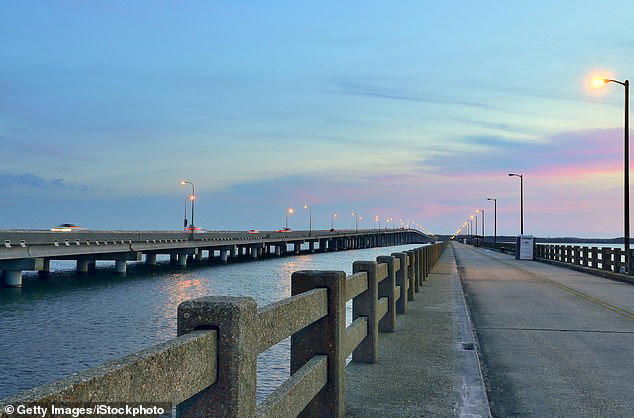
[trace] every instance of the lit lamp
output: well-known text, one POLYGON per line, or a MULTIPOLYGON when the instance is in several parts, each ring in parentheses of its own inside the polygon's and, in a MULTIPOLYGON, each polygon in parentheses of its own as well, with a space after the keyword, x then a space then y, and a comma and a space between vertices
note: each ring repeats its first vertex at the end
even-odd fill
POLYGON ((591 82, 591 86, 594 88, 601 88, 610 82, 619 84, 623 86, 625 95, 624 98, 624 243, 626 259, 626 263, 629 274, 630 268, 630 239, 629 216, 629 80, 621 81, 606 78, 594 77, 591 82))

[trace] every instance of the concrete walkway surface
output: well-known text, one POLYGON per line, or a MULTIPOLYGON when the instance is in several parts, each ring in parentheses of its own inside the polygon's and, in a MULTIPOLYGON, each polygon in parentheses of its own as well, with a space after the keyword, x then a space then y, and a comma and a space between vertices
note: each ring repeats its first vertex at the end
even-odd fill
POLYGON ((448 246, 413 301, 409 302, 407 314, 397 316, 397 327, 395 333, 379 333, 379 361, 375 364, 350 363, 347 367, 347 415, 351 417, 404 417, 451 416, 488 417, 490 413, 474 345, 473 334, 462 291, 452 247, 448 246))
POLYGON ((452 243, 459 266, 461 277, 481 352, 482 366, 493 416, 622 417, 634 417, 634 285, 534 261, 516 260, 509 255, 456 243, 452 243))

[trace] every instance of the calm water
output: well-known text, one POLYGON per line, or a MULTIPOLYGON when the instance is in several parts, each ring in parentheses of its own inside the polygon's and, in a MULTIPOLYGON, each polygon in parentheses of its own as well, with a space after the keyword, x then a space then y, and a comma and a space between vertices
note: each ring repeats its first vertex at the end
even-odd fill
MULTIPOLYGON (((98 262, 96 274, 82 277, 75 275, 73 262, 51 262, 52 274, 47 281, 39 281, 36 275, 25 273, 23 289, 0 289, 0 371, 0 398, 65 377, 70 374, 131 353, 176 336, 176 312, 179 302, 206 295, 254 296, 259 307, 290 296, 290 276, 295 270, 310 269, 325 269, 351 271, 353 260, 373 260, 376 256, 416 247, 421 245, 408 245, 268 259, 260 261, 189 267, 185 269, 170 266, 166 259, 160 259, 157 268, 149 268, 140 263, 129 263, 127 276, 120 276, 114 272, 113 263, 98 262)), ((289 376, 290 338, 261 354, 258 358, 258 400, 262 399, 289 376)))

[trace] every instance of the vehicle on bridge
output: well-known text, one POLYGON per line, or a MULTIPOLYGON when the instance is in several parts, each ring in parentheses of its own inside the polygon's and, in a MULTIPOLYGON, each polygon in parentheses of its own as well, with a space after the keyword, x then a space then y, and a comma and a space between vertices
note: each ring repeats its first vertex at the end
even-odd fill
POLYGON ((63 223, 65 224, 60 224, 50 229, 53 232, 70 232, 80 230, 84 230, 84 228, 82 228, 74 224, 68 223, 63 223))

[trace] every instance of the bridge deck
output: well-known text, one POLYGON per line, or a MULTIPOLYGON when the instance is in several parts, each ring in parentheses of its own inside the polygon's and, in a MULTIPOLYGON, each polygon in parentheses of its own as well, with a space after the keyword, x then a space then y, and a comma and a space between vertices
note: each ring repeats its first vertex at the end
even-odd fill
POLYGON ((634 408, 633 384, 634 376, 634 285, 624 283, 534 261, 519 261, 507 255, 453 243, 482 353, 483 365, 493 416, 525 415, 534 416, 630 416, 634 408))
POLYGON ((409 302, 407 315, 399 315, 395 333, 380 333, 379 358, 377 364, 350 363, 347 367, 347 415, 355 417, 424 416, 452 416, 457 415, 488 416, 488 407, 475 352, 463 350, 462 342, 472 342, 472 335, 452 250, 447 248, 416 296, 416 300, 409 302))

